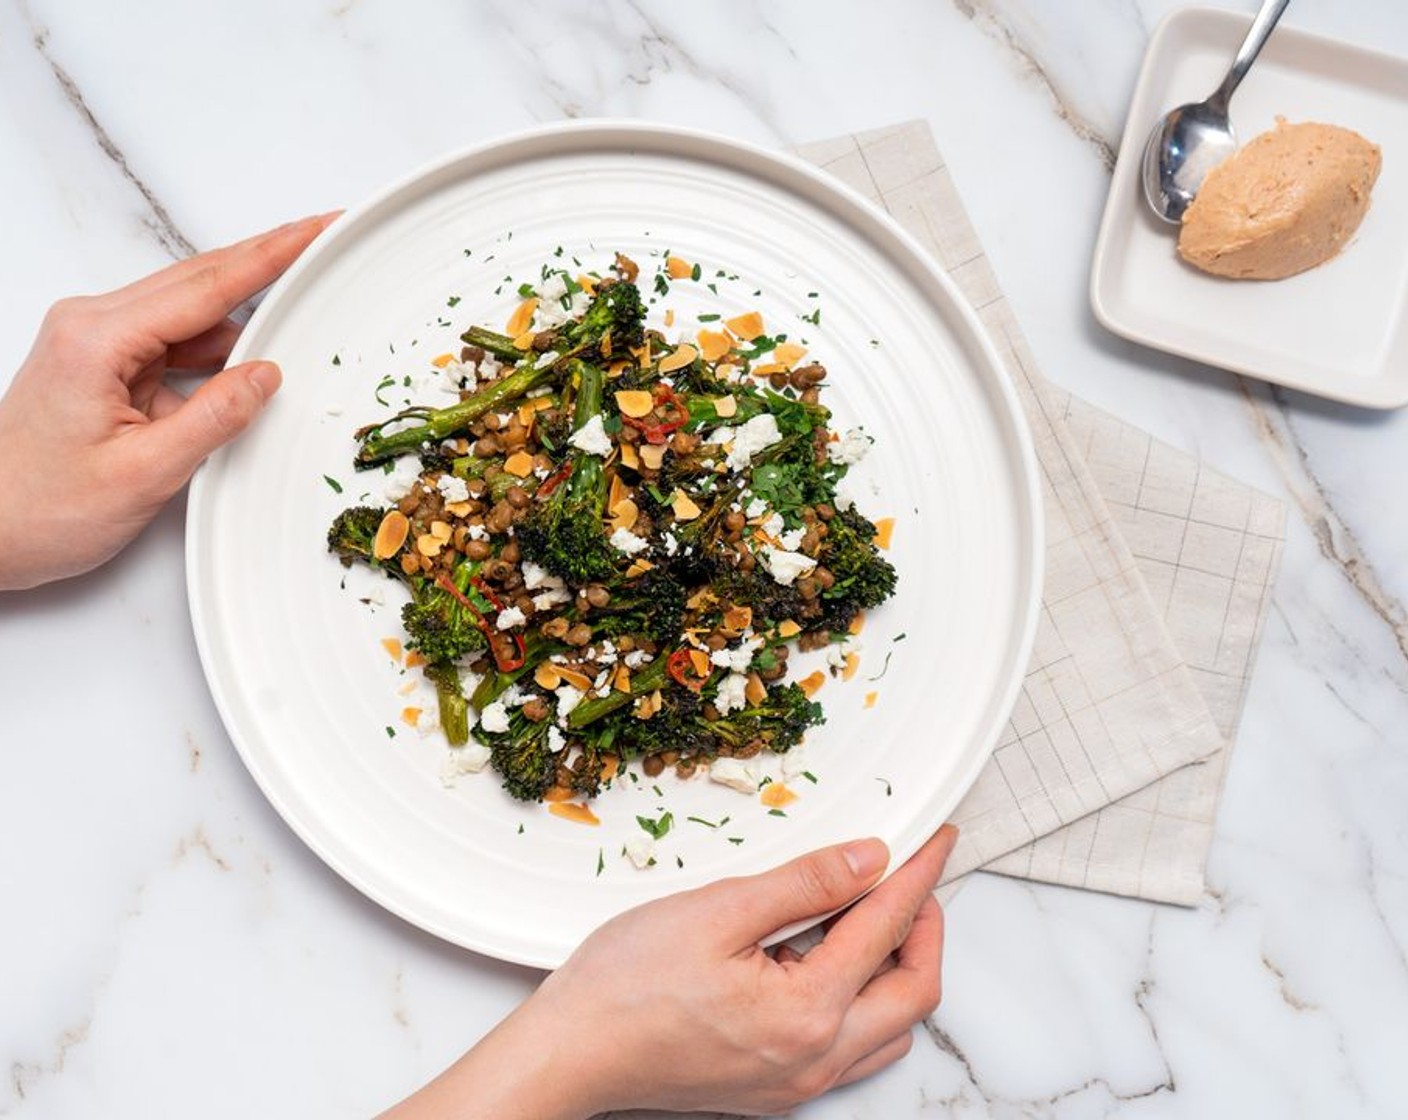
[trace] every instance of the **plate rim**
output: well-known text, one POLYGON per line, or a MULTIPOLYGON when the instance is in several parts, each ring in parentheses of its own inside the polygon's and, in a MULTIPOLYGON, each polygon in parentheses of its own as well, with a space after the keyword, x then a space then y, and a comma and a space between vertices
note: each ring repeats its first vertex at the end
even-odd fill
MULTIPOLYGON (((1215 346, 1171 343, 1157 332, 1121 317, 1108 294, 1114 291, 1106 272, 1121 205, 1120 194, 1135 189, 1133 168, 1143 148, 1143 127, 1132 110, 1149 96, 1155 62, 1163 57, 1166 41, 1183 23, 1220 22, 1244 32, 1251 22, 1251 15, 1208 7, 1176 8, 1161 19, 1149 39, 1134 87, 1094 247, 1087 293, 1095 319, 1104 329, 1144 347, 1332 401, 1375 410, 1391 410, 1408 406, 1408 376, 1400 385, 1382 377, 1359 384, 1305 376, 1297 371, 1269 370, 1253 361, 1221 355, 1215 346)), ((1408 59, 1358 44, 1286 25, 1275 32, 1281 39, 1293 39, 1306 46, 1357 55, 1408 72, 1408 59)), ((1229 57, 1234 43, 1229 39, 1229 57)), ((1388 365, 1380 362, 1380 372, 1388 365)))
MULTIPOLYGON (((555 122, 507 132, 481 142, 447 151, 386 182, 333 221, 267 291, 226 361, 230 366, 246 360, 251 340, 288 291, 333 248, 343 229, 430 177, 460 162, 567 138, 580 145, 584 137, 615 145, 631 137, 647 137, 695 160, 704 152, 726 151, 761 177, 795 191, 797 178, 876 225, 902 249, 907 265, 918 268, 946 297, 961 344, 981 360, 974 364, 1005 411, 998 421, 1005 426, 1027 546, 1018 564, 1020 592, 1018 638, 1011 652, 1012 665, 984 733, 985 742, 957 783, 948 813, 961 801, 991 758, 1027 673, 1038 627, 1045 566, 1045 528, 1039 469, 1031 427, 1011 374, 975 309, 929 252, 892 217, 858 191, 790 152, 779 152, 714 131, 628 119, 596 118, 555 122)), ((556 968, 566 959, 522 952, 417 913, 361 866, 330 850, 298 807, 291 805, 235 718, 227 686, 215 669, 217 654, 210 616, 214 599, 203 581, 200 544, 210 512, 206 491, 222 452, 216 452, 196 470, 188 491, 184 554, 188 605, 200 666, 223 726, 248 773, 285 825, 330 869, 377 905, 413 926, 460 947, 496 959, 536 968, 556 968)), ((920 845, 894 851, 885 879, 920 845)), ((770 943, 815 923, 808 921, 779 932, 770 943)))

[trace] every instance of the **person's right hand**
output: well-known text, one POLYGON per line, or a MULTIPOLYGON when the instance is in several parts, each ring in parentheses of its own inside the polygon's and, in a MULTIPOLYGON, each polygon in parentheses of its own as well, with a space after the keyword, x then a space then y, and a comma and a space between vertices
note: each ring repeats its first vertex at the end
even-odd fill
POLYGON ((402 1119, 438 1116, 573 1120, 598 1112, 635 1107, 771 1115, 884 1068, 909 1052, 913 1025, 935 1011, 941 994, 942 912, 931 894, 958 834, 947 825, 898 871, 833 922, 821 942, 802 956, 783 949, 772 955, 760 948, 760 941, 789 924, 826 914, 853 901, 880 878, 889 858, 884 843, 873 838, 817 851, 761 875, 726 880, 638 907, 605 924, 517 1011, 440 1078, 387 1115, 402 1119))

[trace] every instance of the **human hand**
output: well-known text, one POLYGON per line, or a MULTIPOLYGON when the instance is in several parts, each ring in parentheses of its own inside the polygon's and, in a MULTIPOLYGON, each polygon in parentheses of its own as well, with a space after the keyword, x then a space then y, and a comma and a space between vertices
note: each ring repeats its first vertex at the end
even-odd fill
POLYGON ((280 370, 271 362, 255 361, 220 370, 241 330, 227 315, 282 274, 336 214, 309 218, 173 265, 114 292, 61 300, 47 313, 33 347, 0 405, 0 531, 7 545, 0 553, 0 590, 25 588, 92 570, 123 549, 182 486, 205 457, 246 428, 280 384, 280 370), (164 382, 170 370, 214 374, 186 398, 164 382))
POLYGON ((822 941, 802 956, 783 948, 770 955, 759 941, 793 922, 817 917, 853 901, 880 877, 889 859, 884 843, 874 839, 822 849, 761 875, 726 880, 635 908, 604 925, 506 1021, 435 1082, 387 1115, 402 1120, 438 1116, 573 1120, 603 1111, 634 1107, 770 1115, 884 1068, 909 1052, 912 1026, 932 1013, 939 1001, 943 927, 941 910, 931 895, 958 833, 947 825, 896 873, 832 922, 822 941))

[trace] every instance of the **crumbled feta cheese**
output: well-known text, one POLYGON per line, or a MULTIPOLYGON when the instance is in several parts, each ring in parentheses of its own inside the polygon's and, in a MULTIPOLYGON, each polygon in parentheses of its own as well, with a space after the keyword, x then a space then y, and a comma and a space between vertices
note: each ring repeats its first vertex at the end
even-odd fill
POLYGON ((663 537, 664 548, 668 556, 674 556, 678 550, 678 541, 672 531, 666 531, 663 537))
POLYGON ((564 723, 567 717, 583 699, 584 693, 569 684, 561 684, 556 691, 558 723, 564 723))
POLYGON ((327 415, 335 417, 343 415, 343 409, 340 407, 333 406, 335 407, 329 407, 325 410, 327 415))
POLYGON ((562 580, 531 560, 524 560, 521 565, 521 571, 526 589, 535 590, 540 588, 555 589, 560 589, 566 586, 562 580))
POLYGON ((623 527, 618 527, 611 533, 610 542, 613 547, 629 556, 633 556, 649 547, 648 541, 636 535, 623 527))
POLYGON ((421 470, 421 464, 412 456, 404 456, 396 461, 394 468, 386 478, 383 491, 386 499, 391 502, 398 502, 407 495, 418 478, 421 470))
POLYGON ((500 611, 496 620, 496 626, 501 631, 506 631, 524 624, 527 618, 521 609, 515 606, 509 606, 500 611))
POLYGON ((467 501, 470 496, 465 480, 453 474, 445 473, 436 482, 437 487, 447 503, 455 503, 467 501))
POLYGON ((567 742, 566 738, 562 731, 555 725, 549 725, 547 733, 547 747, 550 752, 555 754, 560 752, 565 749, 567 742))
POLYGON ((734 711, 742 710, 747 705, 746 694, 747 678, 743 673, 735 671, 726 676, 718 687, 714 703, 721 715, 726 715, 734 711))
POLYGON ((474 740, 462 746, 450 749, 442 764, 440 775, 441 784, 446 788, 455 788, 456 779, 466 774, 480 773, 488 764, 491 756, 490 748, 474 740))
POLYGON ((837 486, 835 499, 833 504, 838 511, 845 511, 855 508, 855 495, 850 491, 847 481, 843 479, 837 486))
POLYGON ((508 708, 519 707, 532 698, 531 694, 525 691, 515 684, 511 686, 500 695, 499 700, 508 708))
POLYGON ((801 527, 776 534, 779 544, 784 550, 795 552, 798 548, 805 534, 801 527))
POLYGON ((785 526, 783 519, 780 514, 773 511, 764 521, 760 527, 765 534, 775 538, 784 532, 785 526))
POLYGON ((653 838, 643 832, 631 835, 624 843, 625 854, 638 869, 645 869, 655 864, 656 843, 653 838))
POLYGON ((651 660, 651 656, 643 650, 636 649, 631 651, 624 655, 623 661, 628 668, 635 669, 651 660))
POLYGON ((764 564, 775 581, 785 586, 791 586, 797 578, 809 574, 816 566, 818 561, 803 554, 766 546, 759 552, 764 564))
POLYGON ((592 686, 593 691, 598 692, 603 688, 610 676, 610 669, 602 669, 598 674, 594 680, 592 686))
POLYGON ((568 438, 568 444, 589 454, 604 457, 611 453, 612 445, 611 439, 604 429, 602 416, 598 413, 594 415, 568 438))
POLYGON ((479 725, 482 730, 491 733, 503 733, 509 731, 509 716, 507 706, 499 700, 482 709, 479 716, 479 725))
POLYGON ((838 440, 828 444, 827 449, 828 458, 833 464, 851 465, 860 461, 869 451, 872 442, 871 438, 859 429, 850 429, 838 440))
POLYGON ((709 776, 711 780, 744 794, 753 794, 757 792, 759 779, 757 770, 753 760, 719 757, 709 763, 709 776))
POLYGON ((746 516, 750 519, 756 519, 762 517, 767 511, 767 503, 762 499, 757 497, 753 497, 745 509, 746 516))
POLYGON ((570 601, 572 595, 563 587, 551 587, 532 597, 533 606, 539 611, 548 610, 553 607, 570 601))
POLYGON ((746 673, 751 665, 755 651, 763 645, 763 638, 750 638, 741 642, 739 646, 733 649, 722 649, 714 651, 710 654, 711 663, 716 666, 730 669, 733 673, 746 673))
POLYGON ((715 460, 711 458, 700 459, 700 464, 701 469, 712 469, 715 465, 715 460))
POLYGON ((751 465, 753 455, 780 441, 782 437, 775 418, 771 413, 764 412, 750 419, 732 430, 733 444, 728 453, 727 464, 733 471, 740 471, 751 465))
POLYGON ((482 523, 472 523, 467 525, 467 537, 471 540, 486 540, 488 537, 488 531, 482 523))

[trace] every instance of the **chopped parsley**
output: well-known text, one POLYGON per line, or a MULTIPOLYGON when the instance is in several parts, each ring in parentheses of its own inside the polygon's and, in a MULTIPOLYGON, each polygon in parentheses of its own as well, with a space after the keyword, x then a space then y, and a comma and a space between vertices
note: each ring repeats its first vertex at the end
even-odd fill
POLYGON ((653 819, 637 815, 636 819, 640 827, 655 840, 659 840, 669 833, 673 825, 673 817, 671 812, 667 811, 657 819, 653 819))
POLYGON ((339 481, 332 477, 327 475, 322 476, 327 485, 336 493, 341 494, 343 491, 343 486, 339 481))

